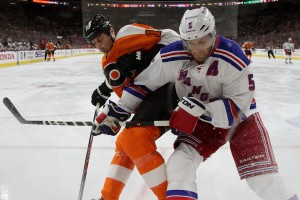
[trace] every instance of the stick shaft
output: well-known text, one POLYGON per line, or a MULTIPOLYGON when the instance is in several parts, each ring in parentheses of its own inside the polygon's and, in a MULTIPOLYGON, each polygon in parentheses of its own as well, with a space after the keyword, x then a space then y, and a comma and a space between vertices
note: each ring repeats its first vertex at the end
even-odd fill
MULTIPOLYGON (((86 155, 85 160, 81 182, 79 193, 78 200, 82 200, 84 188, 86 179, 87 173, 89 162, 92 147, 93 139, 92 130, 94 129, 91 129, 89 139, 86 155)), ((94 115, 93 120, 93 122, 98 114, 99 106, 100 105, 99 102, 96 106, 96 109, 94 115)))
MULTIPOLYGON (((94 122, 90 121, 52 121, 48 120, 44 121, 36 120, 27 120, 22 116, 14 105, 9 98, 6 97, 2 100, 5 105, 15 117, 21 124, 43 125, 50 125, 69 126, 92 126, 94 122)), ((169 121, 165 120, 167 121, 135 121, 119 122, 120 127, 121 126, 127 127, 138 126, 169 126, 169 121)))

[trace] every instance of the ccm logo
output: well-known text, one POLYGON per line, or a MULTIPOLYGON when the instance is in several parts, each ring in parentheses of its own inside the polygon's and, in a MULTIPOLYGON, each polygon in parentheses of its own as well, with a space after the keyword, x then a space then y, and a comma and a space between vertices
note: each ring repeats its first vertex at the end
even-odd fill
POLYGON ((191 109, 192 109, 196 106, 190 103, 190 102, 183 99, 181 99, 180 102, 184 105, 191 109))

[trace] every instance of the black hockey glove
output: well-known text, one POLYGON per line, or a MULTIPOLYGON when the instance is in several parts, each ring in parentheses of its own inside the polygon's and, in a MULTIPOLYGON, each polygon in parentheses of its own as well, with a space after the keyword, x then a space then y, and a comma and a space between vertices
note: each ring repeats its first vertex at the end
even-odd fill
POLYGON ((91 100, 91 102, 95 107, 97 103, 100 103, 100 107, 103 106, 111 95, 112 89, 111 89, 107 86, 105 82, 103 82, 100 86, 95 89, 92 95, 91 100))

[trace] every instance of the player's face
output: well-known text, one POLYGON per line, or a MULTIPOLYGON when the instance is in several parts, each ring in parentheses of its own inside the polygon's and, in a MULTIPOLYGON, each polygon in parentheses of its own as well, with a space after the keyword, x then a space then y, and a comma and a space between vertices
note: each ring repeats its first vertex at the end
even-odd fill
POLYGON ((101 34, 94 39, 92 40, 92 44, 103 53, 107 54, 111 49, 113 45, 113 41, 112 36, 110 36, 104 33, 101 34))
POLYGON ((213 36, 209 34, 201 38, 193 40, 190 40, 186 41, 186 44, 188 48, 193 56, 195 61, 200 62, 204 62, 209 56, 211 52, 213 45, 214 41, 213 36))

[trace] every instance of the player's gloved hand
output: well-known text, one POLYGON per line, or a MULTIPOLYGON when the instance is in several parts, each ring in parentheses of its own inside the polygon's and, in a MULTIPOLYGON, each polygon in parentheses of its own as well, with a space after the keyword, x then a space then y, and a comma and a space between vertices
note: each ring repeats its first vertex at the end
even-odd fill
POLYGON ((105 82, 103 82, 100 86, 95 89, 92 95, 91 100, 91 102, 95 107, 97 103, 100 103, 100 107, 104 105, 111 95, 112 90, 107 86, 105 82))
POLYGON ((93 126, 92 135, 95 136, 102 134, 105 134, 115 136, 119 131, 121 127, 118 123, 120 121, 125 121, 129 118, 131 114, 128 112, 124 110, 115 104, 114 102, 110 101, 109 104, 105 105, 101 114, 97 116, 95 122, 93 126))
POLYGON ((201 101, 189 95, 188 97, 183 97, 179 102, 177 108, 173 111, 171 116, 170 121, 171 132, 176 135, 187 134, 192 134, 198 122, 200 116, 204 114, 206 110, 205 106, 201 103, 201 101))

